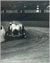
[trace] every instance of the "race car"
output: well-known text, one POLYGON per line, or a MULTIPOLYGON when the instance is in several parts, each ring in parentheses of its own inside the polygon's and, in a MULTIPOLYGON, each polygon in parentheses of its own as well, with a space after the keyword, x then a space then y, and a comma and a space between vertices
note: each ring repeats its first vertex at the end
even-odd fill
POLYGON ((5 39, 9 39, 7 40, 11 39, 18 38, 26 38, 27 36, 26 37, 26 32, 24 28, 23 24, 16 24, 12 23, 14 24, 11 23, 10 24, 7 31, 6 31, 5 35, 5 39))

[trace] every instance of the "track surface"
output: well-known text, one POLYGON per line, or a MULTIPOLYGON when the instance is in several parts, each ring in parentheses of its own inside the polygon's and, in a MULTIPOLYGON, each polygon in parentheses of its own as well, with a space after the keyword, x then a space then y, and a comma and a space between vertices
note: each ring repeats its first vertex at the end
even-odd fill
POLYGON ((1 45, 1 56, 2 62, 7 61, 8 62, 12 61, 10 62, 19 63, 48 63, 49 61, 49 28, 45 28, 35 27, 26 27, 26 29, 28 37, 27 39, 19 39, 21 40, 17 39, 11 41, 3 42, 1 45))

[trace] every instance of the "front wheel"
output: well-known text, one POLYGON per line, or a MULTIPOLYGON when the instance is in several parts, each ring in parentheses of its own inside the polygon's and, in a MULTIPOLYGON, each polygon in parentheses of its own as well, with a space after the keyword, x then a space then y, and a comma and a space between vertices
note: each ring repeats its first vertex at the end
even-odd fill
POLYGON ((8 38, 8 30, 5 34, 5 40, 8 40, 9 36, 8 38))
POLYGON ((25 40, 27 37, 26 32, 24 32, 22 36, 25 40))
POLYGON ((9 34, 8 30, 5 34, 5 40, 12 40, 10 39, 13 37, 9 36, 9 34))

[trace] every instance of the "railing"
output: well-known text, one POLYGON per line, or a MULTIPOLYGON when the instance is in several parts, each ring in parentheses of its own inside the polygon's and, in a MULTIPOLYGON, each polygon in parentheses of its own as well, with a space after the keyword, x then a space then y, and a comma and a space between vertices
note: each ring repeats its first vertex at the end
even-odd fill
POLYGON ((1 16, 1 20, 10 20, 8 21, 12 20, 16 20, 25 21, 31 21, 29 20, 34 21, 48 21, 49 19, 49 13, 21 13, 23 14, 19 13, 2 13, 1 16))

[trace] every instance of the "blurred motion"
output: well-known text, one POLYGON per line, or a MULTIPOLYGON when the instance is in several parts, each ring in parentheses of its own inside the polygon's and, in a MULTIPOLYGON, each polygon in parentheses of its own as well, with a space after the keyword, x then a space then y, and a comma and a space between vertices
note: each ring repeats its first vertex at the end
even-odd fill
POLYGON ((1 28, 0 32, 1 30, 0 36, 1 34, 1 42, 4 42, 5 40, 5 32, 6 32, 3 26, 1 24, 1 28))

